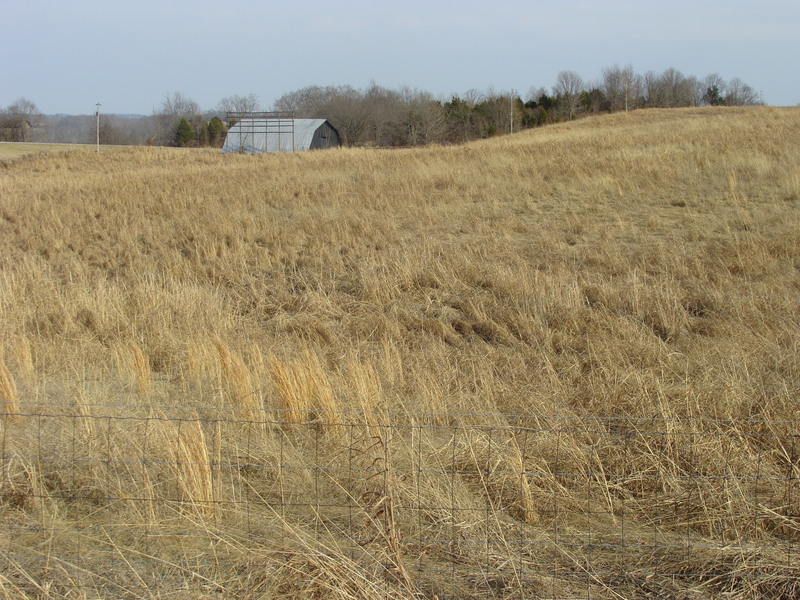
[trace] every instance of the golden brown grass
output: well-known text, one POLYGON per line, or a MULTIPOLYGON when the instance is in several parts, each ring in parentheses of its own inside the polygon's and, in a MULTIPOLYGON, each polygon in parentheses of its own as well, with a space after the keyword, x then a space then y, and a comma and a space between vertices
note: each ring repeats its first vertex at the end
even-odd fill
MULTIPOLYGON (((0 163, 9 162, 32 155, 43 155, 67 153, 74 151, 89 151, 96 150, 96 146, 85 144, 72 144, 9 142, 0 142, 0 163)), ((116 151, 120 147, 112 146, 101 146, 101 152, 105 152, 116 151)))
POLYGON ((0 352, 0 406, 2 406, 3 416, 5 420, 11 421, 16 420, 19 415, 20 409, 17 388, 15 381, 4 361, 0 352))
POLYGON ((755 108, 639 111, 570 123, 462 146, 401 150, 341 150, 282 156, 223 156, 213 152, 140 148, 27 157, 5 165, 0 172, 0 387, 3 399, 0 592, 9 597, 338 597, 342 598, 580 596, 794 597, 798 592, 800 364, 800 109, 755 108))

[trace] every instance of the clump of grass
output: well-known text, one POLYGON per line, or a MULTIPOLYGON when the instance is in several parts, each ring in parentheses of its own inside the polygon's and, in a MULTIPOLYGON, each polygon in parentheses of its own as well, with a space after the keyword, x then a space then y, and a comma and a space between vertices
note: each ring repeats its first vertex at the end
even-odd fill
POLYGON ((341 423, 341 415, 330 382, 317 355, 308 349, 293 359, 283 360, 275 356, 270 356, 267 361, 273 387, 276 392, 282 416, 288 423, 293 424, 315 421, 326 424, 329 431, 334 431, 336 423, 341 423))
POLYGON ((309 408, 309 397, 297 382, 293 369, 283 361, 274 356, 268 358, 268 364, 273 386, 276 391, 280 405, 279 406, 283 412, 282 419, 291 424, 303 423, 307 419, 309 408))
POLYGON ((372 428, 388 425, 388 419, 387 408, 379 375, 371 362, 357 355, 353 354, 346 358, 343 366, 342 381, 346 391, 344 393, 348 400, 348 404, 352 403, 352 407, 348 412, 348 420, 365 423, 372 428))
POLYGON ((214 481, 205 433, 199 420, 188 420, 178 423, 165 421, 161 423, 160 437, 164 446, 165 455, 169 457, 175 483, 179 493, 178 500, 193 513, 204 518, 214 518, 216 511, 214 481))
POLYGON ((260 395, 254 384, 248 367, 242 358, 234 352, 219 338, 215 337, 213 341, 216 348, 221 369, 220 388, 226 401, 223 405, 237 409, 236 414, 242 419, 254 423, 263 422, 263 403, 260 395))

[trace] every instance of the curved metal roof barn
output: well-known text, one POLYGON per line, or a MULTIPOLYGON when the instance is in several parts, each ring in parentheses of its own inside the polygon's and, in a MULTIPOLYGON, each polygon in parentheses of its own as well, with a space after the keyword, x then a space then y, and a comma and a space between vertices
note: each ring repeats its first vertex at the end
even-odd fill
POLYGON ((292 117, 274 116, 261 116, 254 118, 248 116, 240 119, 229 129, 222 149, 222 153, 244 153, 249 154, 303 151, 341 146, 338 131, 325 119, 300 119, 292 117))

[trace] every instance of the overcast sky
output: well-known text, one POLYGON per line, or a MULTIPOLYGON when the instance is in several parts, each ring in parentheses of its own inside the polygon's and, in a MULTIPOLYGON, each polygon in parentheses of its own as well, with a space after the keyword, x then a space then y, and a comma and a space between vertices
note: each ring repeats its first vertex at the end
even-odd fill
POLYGON ((800 0, 427 0, 283 0, 0 0, 0 108, 23 96, 33 101, 43 113, 92 114, 100 101, 103 112, 151 114, 168 94, 179 92, 210 110, 225 96, 256 94, 264 110, 283 94, 308 85, 351 85, 362 90, 373 81, 386 87, 410 86, 444 98, 470 90, 515 91, 523 97, 533 87, 552 88, 559 70, 573 70, 589 81, 598 79, 604 67, 629 64, 640 74, 672 68, 700 78, 715 72, 727 80, 738 77, 762 94, 768 105, 800 105, 800 0))

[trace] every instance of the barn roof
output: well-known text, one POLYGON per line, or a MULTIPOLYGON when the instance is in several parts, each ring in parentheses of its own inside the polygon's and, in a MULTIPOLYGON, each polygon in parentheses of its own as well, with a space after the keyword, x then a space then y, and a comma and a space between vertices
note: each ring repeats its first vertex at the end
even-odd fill
POLYGON ((292 134, 291 120, 285 120, 276 125, 265 119, 242 119, 229 129, 222 151, 232 153, 290 152, 308 150, 311 146, 315 132, 322 126, 328 122, 324 119, 293 119, 294 129, 292 134))

